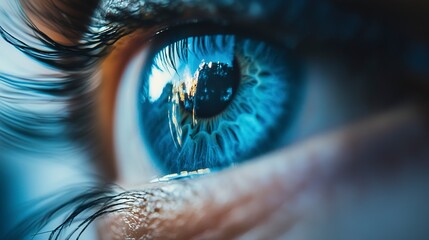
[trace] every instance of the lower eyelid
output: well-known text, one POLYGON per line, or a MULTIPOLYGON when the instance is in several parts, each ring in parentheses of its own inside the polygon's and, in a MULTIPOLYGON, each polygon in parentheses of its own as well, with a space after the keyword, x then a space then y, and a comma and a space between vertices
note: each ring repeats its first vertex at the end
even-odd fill
POLYGON ((406 166, 412 166, 418 162, 409 162, 410 157, 402 154, 405 149, 413 149, 416 156, 424 150, 423 143, 429 138, 427 124, 419 109, 412 106, 405 106, 391 112, 385 113, 350 127, 277 152, 234 169, 230 169, 210 176, 189 181, 157 185, 135 193, 135 202, 128 205, 129 211, 107 217, 101 224, 102 239, 111 239, 129 237, 181 238, 186 239, 193 237, 206 237, 225 238, 238 236, 265 220, 271 219, 279 209, 285 211, 280 222, 285 229, 299 219, 311 217, 330 205, 333 196, 331 191, 344 187, 354 189, 352 185, 362 185, 368 176, 384 179, 395 171, 391 164, 395 161, 398 171, 406 166), (386 139, 400 139, 400 141, 386 141, 386 139), (377 145, 377 149, 370 148, 377 145))

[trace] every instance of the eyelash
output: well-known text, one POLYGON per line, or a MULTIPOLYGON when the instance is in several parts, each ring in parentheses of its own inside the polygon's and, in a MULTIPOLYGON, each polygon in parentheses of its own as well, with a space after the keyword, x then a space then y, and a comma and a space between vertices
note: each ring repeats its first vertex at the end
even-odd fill
POLYGON ((65 239, 70 239, 74 236, 79 239, 87 227, 95 220, 107 214, 124 211, 128 209, 127 203, 132 202, 134 198, 133 192, 125 191, 114 185, 99 186, 89 187, 82 193, 82 187, 80 186, 52 197, 48 200, 44 200, 45 204, 37 208, 38 210, 22 220, 13 231, 7 234, 6 239, 22 239, 30 234, 39 235, 47 232, 40 232, 48 223, 58 218, 63 213, 70 212, 66 216, 64 221, 53 230, 50 231, 48 240, 59 239, 63 234, 68 233, 65 239), (73 224, 78 225, 66 232, 73 224), (76 195, 75 192, 81 192, 80 194, 76 195), (54 204, 59 202, 62 204, 54 204))

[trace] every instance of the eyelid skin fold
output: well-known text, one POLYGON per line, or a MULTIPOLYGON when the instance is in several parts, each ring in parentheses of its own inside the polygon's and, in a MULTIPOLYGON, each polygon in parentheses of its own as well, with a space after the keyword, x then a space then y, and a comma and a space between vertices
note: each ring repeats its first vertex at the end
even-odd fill
MULTIPOLYGON (((417 209, 400 201, 402 196, 396 195, 396 188, 406 188, 407 179, 411 178, 411 184, 415 183, 414 175, 406 175, 408 170, 421 167, 422 171, 416 171, 424 184, 427 174, 423 157, 429 150, 423 145, 429 138, 427 113, 412 105, 407 105, 365 120, 349 127, 284 149, 239 167, 198 179, 145 186, 141 190, 131 191, 129 197, 135 201, 127 205, 128 210, 107 216, 99 224, 100 239, 158 239, 229 239, 238 237, 296 239, 334 239, 339 236, 343 239, 356 239, 349 235, 370 236, 364 239, 379 239, 376 234, 382 232, 389 234, 380 239, 393 235, 393 239, 402 239, 395 235, 395 227, 388 231, 378 231, 380 227, 392 227, 389 212, 397 213, 405 210, 413 212, 410 224, 402 227, 402 231, 406 226, 412 239, 417 239, 425 234, 415 223, 426 214, 424 209, 417 209), (373 228, 353 229, 354 224, 345 225, 349 213, 377 219, 373 228), (383 210, 376 201, 379 198, 384 199, 383 210), (377 213, 367 211, 376 205, 378 209, 377 213), (320 219, 329 219, 333 222, 321 222, 320 219), (341 228, 336 228, 337 224, 342 224, 341 228)), ((428 194, 414 187, 408 191, 411 197, 417 194, 422 201, 429 200, 428 194)), ((408 222, 402 218, 401 223, 408 222)))

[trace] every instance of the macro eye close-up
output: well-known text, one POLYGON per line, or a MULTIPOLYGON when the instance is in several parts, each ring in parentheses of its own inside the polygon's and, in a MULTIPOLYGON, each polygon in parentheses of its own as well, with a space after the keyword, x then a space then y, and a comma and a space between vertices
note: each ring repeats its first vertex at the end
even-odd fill
POLYGON ((274 0, 185 0, 0 0, 0 191, 0 240, 41 239, 128 240, 151 239, 347 239, 427 239, 429 232, 429 42, 429 2, 421 0, 402 1, 274 0))

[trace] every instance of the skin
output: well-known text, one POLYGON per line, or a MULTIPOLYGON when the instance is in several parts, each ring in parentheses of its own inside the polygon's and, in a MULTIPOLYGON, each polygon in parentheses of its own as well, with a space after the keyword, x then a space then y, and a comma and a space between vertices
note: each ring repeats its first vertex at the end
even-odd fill
MULTIPOLYGON (((99 239, 144 239, 149 238, 172 239, 229 239, 233 238, 256 239, 425 239, 429 232, 427 224, 429 193, 427 185, 428 180, 429 138, 428 99, 424 95, 427 91, 427 79, 418 76, 421 95, 376 111, 370 111, 361 118, 343 126, 302 138, 298 142, 250 161, 240 166, 201 178, 178 182, 147 184, 137 186, 128 184, 118 171, 115 159, 104 157, 102 162, 97 161, 100 170, 107 178, 135 192, 135 199, 127 205, 129 210, 106 216, 97 223, 99 239)), ((100 143, 108 152, 108 156, 114 156, 112 135, 114 108, 117 87, 127 62, 132 56, 131 50, 137 46, 141 35, 135 34, 119 41, 114 51, 106 58, 101 67, 102 83, 97 96, 99 100, 99 139, 109 139, 100 143)), ((424 9, 429 7, 423 1, 386 3, 385 1, 367 2, 354 3, 365 11, 386 11, 397 17, 403 17, 410 26, 416 26, 424 17, 412 16, 408 13, 418 6, 424 9)), ((74 33, 72 38, 51 28, 43 20, 31 15, 35 23, 47 34, 57 41, 70 45, 79 38, 79 33, 74 33)), ((410 27, 408 32, 417 38, 427 40, 427 28, 410 27)), ((83 14, 70 9, 69 14, 83 14)), ((312 113, 312 109, 305 109, 304 112, 312 113)), ((32 0, 38 3, 44 0, 32 0)))

